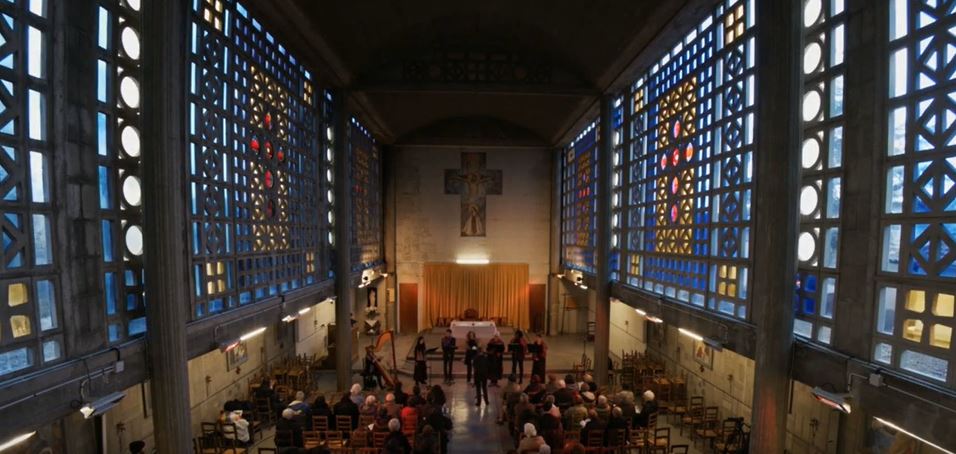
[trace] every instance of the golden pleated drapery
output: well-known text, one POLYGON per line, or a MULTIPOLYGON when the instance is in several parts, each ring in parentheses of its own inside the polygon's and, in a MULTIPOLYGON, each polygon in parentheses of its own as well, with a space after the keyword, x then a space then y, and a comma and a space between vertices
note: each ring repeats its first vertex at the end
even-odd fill
POLYGON ((529 324, 529 264, 510 264, 506 263, 482 265, 461 265, 453 263, 424 263, 423 278, 423 323, 426 328, 431 328, 437 317, 460 318, 466 309, 472 308, 477 310, 480 318, 507 317, 509 325, 526 329, 529 324))

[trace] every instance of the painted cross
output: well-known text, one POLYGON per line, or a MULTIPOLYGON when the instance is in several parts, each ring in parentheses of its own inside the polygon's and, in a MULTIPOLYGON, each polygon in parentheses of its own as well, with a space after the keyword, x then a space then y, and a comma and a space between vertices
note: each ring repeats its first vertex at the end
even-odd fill
POLYGON ((486 195, 502 195, 502 170, 486 169, 486 153, 476 152, 461 152, 461 169, 445 169, 445 194, 456 194, 461 196, 461 237, 482 237, 486 235, 486 195))

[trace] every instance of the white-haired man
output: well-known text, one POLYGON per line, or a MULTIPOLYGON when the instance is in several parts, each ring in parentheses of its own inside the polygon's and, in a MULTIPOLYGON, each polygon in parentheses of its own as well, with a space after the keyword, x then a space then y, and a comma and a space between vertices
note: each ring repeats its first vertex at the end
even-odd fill
POLYGON ((401 432, 401 426, 400 421, 396 418, 389 419, 388 426, 389 434, 387 435, 384 443, 383 454, 411 454, 412 450, 411 446, 405 434, 401 432))
POLYGON ((640 427, 647 427, 650 415, 656 413, 658 410, 658 405, 655 399, 655 395, 652 391, 648 390, 642 394, 643 404, 639 412, 635 417, 635 426, 640 427))

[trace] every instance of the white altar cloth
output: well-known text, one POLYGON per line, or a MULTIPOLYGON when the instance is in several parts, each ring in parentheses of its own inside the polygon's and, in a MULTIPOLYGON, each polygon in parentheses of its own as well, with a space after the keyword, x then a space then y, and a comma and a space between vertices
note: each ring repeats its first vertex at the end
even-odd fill
POLYGON ((466 339, 468 331, 474 331, 478 339, 491 339, 497 331, 497 327, 493 321, 456 321, 451 322, 450 328, 452 332, 452 336, 459 339, 466 339))

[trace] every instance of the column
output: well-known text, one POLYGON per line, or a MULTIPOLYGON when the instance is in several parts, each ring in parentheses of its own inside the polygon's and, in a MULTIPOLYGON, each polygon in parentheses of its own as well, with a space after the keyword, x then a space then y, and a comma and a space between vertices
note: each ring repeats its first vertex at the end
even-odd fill
POLYGON ((784 453, 788 405, 790 353, 793 343, 793 301, 796 264, 795 246, 797 235, 797 199, 799 162, 797 149, 798 105, 795 101, 799 88, 798 64, 798 14, 800 2, 785 2, 777 0, 758 0, 755 11, 757 28, 756 56, 757 80, 756 96, 755 223, 752 248, 754 261, 752 321, 756 328, 755 377, 752 418, 751 453, 784 453))
POLYGON ((612 163, 613 139, 612 116, 614 96, 605 94, 601 99, 599 129, 597 210, 596 208, 597 223, 595 260, 596 264, 595 301, 595 332, 593 368, 595 381, 599 384, 607 384, 610 328, 610 258, 611 222, 612 163))
POLYGON ((155 446, 158 452, 171 453, 191 452, 191 430, 186 340, 186 326, 190 295, 184 283, 189 281, 186 259, 188 253, 185 237, 187 230, 185 199, 186 184, 184 180, 186 136, 185 67, 187 2, 177 1, 144 1, 143 23, 144 39, 143 66, 143 180, 145 192, 152 195, 144 199, 145 256, 147 312, 147 335, 155 446))
POLYGON ((549 256, 548 303, 546 311, 547 315, 545 329, 548 335, 557 335, 562 308, 560 298, 561 281, 555 276, 561 272, 561 214, 562 177, 561 166, 563 152, 560 147, 552 151, 551 209, 550 226, 549 256))
POLYGON ((334 166, 335 182, 334 194, 335 198, 335 243, 333 247, 336 297, 335 308, 336 332, 336 371, 337 389, 346 390, 351 384, 352 361, 351 357, 352 341, 351 311, 354 305, 355 289, 351 282, 351 255, 350 251, 352 218, 351 209, 351 182, 348 140, 349 117, 346 108, 347 91, 335 90, 333 101, 333 129, 335 162, 334 166))
MULTIPOLYGON (((832 347, 840 352, 859 358, 871 358, 873 326, 872 322, 875 310, 875 278, 881 238, 879 223, 882 214, 879 189, 882 185, 881 164, 884 153, 874 139, 884 133, 886 119, 883 105, 888 84, 884 56, 887 31, 889 2, 874 2, 870 0, 849 0, 846 4, 847 11, 846 34, 844 112, 845 124, 843 147, 844 169, 840 249, 839 256, 840 268, 832 347)), ((869 426, 865 411, 855 411, 849 415, 840 414, 840 433, 838 439, 838 452, 852 452, 862 448, 869 426)))

